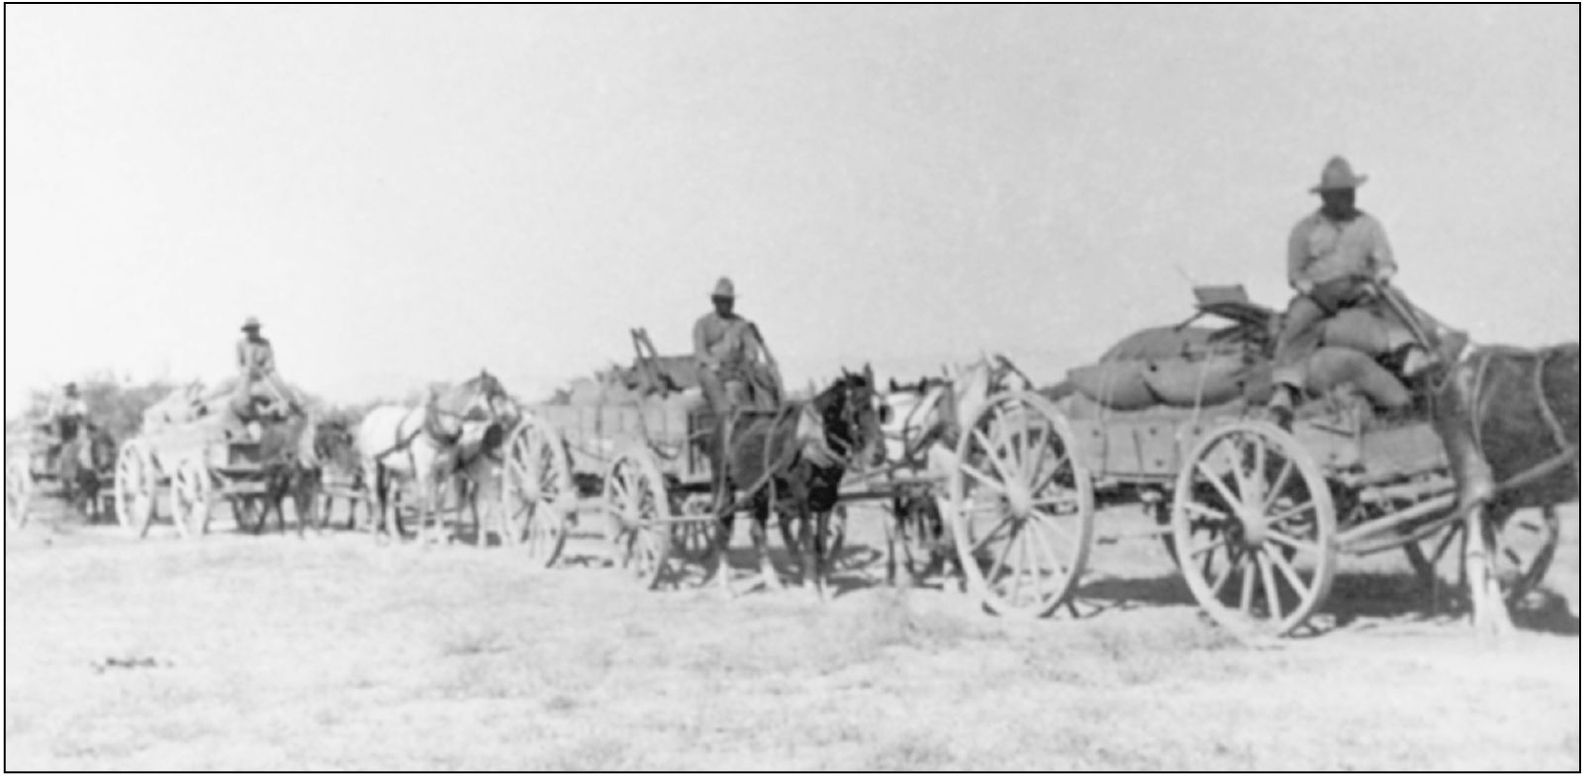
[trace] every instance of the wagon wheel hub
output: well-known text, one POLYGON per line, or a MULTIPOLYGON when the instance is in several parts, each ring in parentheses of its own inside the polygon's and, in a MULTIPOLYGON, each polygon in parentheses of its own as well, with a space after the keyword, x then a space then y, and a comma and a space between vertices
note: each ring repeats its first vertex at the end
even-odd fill
POLYGON ((1006 498, 1011 514, 1017 517, 1025 517, 1033 510, 1034 500, 1033 493, 1024 486, 1014 485, 1008 485, 1006 498))
POLYGON ((1263 512, 1251 507, 1240 507, 1237 512, 1241 525, 1241 541, 1244 546, 1250 549, 1257 549, 1263 546, 1269 524, 1263 512))

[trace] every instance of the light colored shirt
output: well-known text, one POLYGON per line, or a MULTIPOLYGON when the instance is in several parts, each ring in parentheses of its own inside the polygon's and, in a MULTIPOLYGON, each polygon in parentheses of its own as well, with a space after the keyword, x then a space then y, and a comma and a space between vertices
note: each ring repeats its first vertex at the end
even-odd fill
POLYGON ((59 396, 53 403, 49 413, 52 418, 57 418, 70 416, 81 417, 87 417, 87 409, 86 402, 80 397, 59 396))
POLYGON ((1289 239, 1287 259, 1288 283, 1297 289, 1306 280, 1311 286, 1347 278, 1389 277, 1398 270, 1386 235, 1380 223, 1368 214, 1361 211, 1349 221, 1335 222, 1317 210, 1302 220, 1293 230, 1289 239))
POLYGON ((260 379, 275 372, 274 353, 268 340, 262 338, 256 341, 245 338, 239 340, 236 348, 238 369, 245 379, 260 379))
POLYGON ((756 362, 758 343, 753 324, 736 314, 721 318, 715 310, 699 318, 693 328, 694 355, 698 363, 712 367, 742 365, 756 362))

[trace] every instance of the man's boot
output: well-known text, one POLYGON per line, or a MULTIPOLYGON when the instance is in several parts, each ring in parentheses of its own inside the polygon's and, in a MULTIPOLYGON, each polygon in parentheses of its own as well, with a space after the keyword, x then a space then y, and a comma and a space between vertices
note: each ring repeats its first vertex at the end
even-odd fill
POLYGON ((1266 420, 1285 431, 1291 432, 1297 400, 1297 390, 1287 385, 1277 385, 1271 399, 1266 408, 1266 420))

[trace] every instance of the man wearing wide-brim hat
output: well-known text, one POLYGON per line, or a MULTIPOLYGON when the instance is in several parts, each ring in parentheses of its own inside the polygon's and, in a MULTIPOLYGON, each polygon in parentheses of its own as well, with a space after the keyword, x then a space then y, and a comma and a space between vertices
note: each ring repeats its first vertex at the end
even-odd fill
MULTIPOLYGON (((1287 280, 1297 293, 1286 310, 1275 345, 1272 375, 1275 391, 1269 407, 1271 420, 1290 428, 1292 412, 1306 385, 1308 359, 1321 342, 1321 322, 1345 309, 1378 304, 1378 291, 1390 290, 1387 284, 1398 269, 1384 228, 1374 217, 1356 207, 1356 191, 1369 177, 1356 174, 1347 160, 1339 156, 1330 158, 1322 172, 1320 182, 1308 191, 1320 196, 1321 206, 1294 227, 1288 241, 1287 280)), ((1405 358, 1410 366, 1423 363, 1417 358, 1405 358)), ((1399 344, 1399 348, 1412 349, 1412 344, 1399 344)))
POLYGON ((256 401, 262 401, 268 406, 298 407, 296 399, 277 374, 273 348, 268 340, 260 334, 261 324, 257 317, 250 316, 245 319, 241 329, 245 335, 236 344, 236 365, 239 373, 235 408, 246 420, 253 417, 256 401))
POLYGON ((698 319, 693 328, 693 353, 698 370, 698 380, 710 408, 718 415, 754 403, 753 392, 772 401, 782 395, 777 379, 759 359, 759 354, 767 354, 766 347, 755 324, 734 312, 736 294, 732 281, 725 277, 719 279, 710 294, 713 310, 698 319))

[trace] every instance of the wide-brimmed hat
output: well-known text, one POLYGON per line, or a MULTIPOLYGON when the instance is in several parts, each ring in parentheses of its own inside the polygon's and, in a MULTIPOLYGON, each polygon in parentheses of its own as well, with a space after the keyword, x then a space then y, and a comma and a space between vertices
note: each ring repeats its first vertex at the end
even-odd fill
POLYGON ((1323 170, 1320 183, 1308 190, 1312 193, 1334 190, 1353 189, 1368 181, 1368 175, 1356 175, 1347 160, 1340 156, 1334 156, 1328 161, 1323 170))
POLYGON ((241 329, 246 331, 252 329, 257 329, 261 327, 259 319, 254 316, 248 316, 244 322, 241 329))
POLYGON ((713 298, 723 298, 732 299, 736 297, 733 282, 727 277, 722 277, 717 282, 710 295, 713 298))

